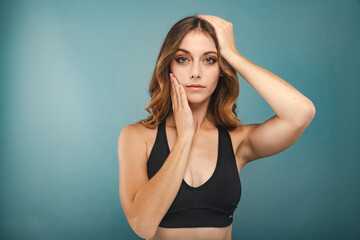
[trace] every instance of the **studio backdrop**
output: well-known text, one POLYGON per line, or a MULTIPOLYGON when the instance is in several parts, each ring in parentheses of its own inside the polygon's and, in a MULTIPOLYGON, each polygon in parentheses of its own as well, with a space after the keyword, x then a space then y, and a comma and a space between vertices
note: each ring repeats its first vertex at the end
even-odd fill
MULTIPOLYGON (((360 2, 355 0, 308 0, 304 1, 262 0, 219 1, 215 0, 189 1, 106 1, 54 0, 50 1, 2 0, 0 4, 0 108, 1 113, 0 176, 0 238, 8 240, 27 239, 77 240, 84 239, 91 240, 140 239, 129 226, 119 200, 117 142, 119 134, 124 127, 148 116, 144 109, 150 100, 148 86, 162 42, 173 24, 184 17, 197 14, 215 15, 233 23, 236 47, 245 58, 283 78, 313 102, 316 108, 315 118, 296 143, 279 154, 251 162, 241 171, 242 197, 234 214, 232 239, 360 239, 360 144, 359 140, 360 12, 360 2)), ((237 102, 237 114, 244 124, 261 123, 275 114, 269 105, 239 74, 240 94, 237 102)))

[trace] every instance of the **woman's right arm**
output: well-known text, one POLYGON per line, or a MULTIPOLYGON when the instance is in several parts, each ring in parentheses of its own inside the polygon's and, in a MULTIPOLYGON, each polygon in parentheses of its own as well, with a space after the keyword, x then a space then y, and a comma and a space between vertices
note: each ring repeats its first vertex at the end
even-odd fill
POLYGON ((138 126, 134 125, 128 125, 120 132, 118 143, 119 169, 119 190, 122 207, 130 225, 136 234, 146 239, 153 237, 161 221, 167 212, 174 200, 180 188, 185 172, 190 152, 193 136, 178 136, 174 146, 160 170, 149 180, 147 174, 146 144, 138 126))
POLYGON ((185 172, 187 166, 194 133, 194 124, 192 112, 189 106, 184 86, 180 84, 175 75, 171 72, 170 76, 171 86, 171 98, 173 111, 177 133, 177 139, 173 148, 159 171, 149 180, 147 172, 146 144, 139 126, 135 125, 128 125, 120 132, 118 143, 119 167, 119 190, 121 203, 129 223, 133 230, 141 237, 148 238, 152 238, 156 231, 161 221, 173 202, 180 188, 185 172))

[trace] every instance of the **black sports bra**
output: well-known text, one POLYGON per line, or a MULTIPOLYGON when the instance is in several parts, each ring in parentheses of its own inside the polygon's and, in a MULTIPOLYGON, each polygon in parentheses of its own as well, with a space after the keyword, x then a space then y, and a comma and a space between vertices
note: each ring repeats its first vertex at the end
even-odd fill
MULTIPOLYGON (((160 227, 173 228, 206 227, 225 227, 230 225, 233 221, 233 214, 240 200, 241 194, 241 184, 230 136, 228 132, 225 128, 218 126, 219 138, 218 157, 215 169, 211 177, 203 184, 197 187, 193 187, 189 185, 183 180, 178 193, 169 209, 159 225, 160 227)), ((156 139, 147 163, 147 169, 149 180, 153 177, 161 167, 170 153, 166 135, 165 120, 158 125, 158 127, 156 139)))

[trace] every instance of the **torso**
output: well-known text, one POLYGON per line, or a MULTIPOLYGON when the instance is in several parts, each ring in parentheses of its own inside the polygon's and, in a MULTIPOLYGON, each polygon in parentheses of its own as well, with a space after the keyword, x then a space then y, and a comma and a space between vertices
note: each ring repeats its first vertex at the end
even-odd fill
MULTIPOLYGON (((213 128, 195 134, 193 139, 192 146, 189 157, 188 164, 184 177, 184 181, 193 187, 200 186, 212 176, 216 165, 218 150, 218 132, 217 128, 213 128)), ((223 228, 204 227, 200 228, 167 228, 159 227, 155 235, 151 240, 174 239, 195 239, 199 240, 203 239, 212 240, 231 240, 232 224, 223 228)), ((228 131, 230 135, 234 151, 236 151, 243 140, 245 131, 246 125, 242 125, 231 131, 228 131)), ((151 129, 140 126, 144 131, 144 135, 147 147, 147 159, 148 159, 156 139, 157 132, 157 128, 151 129)), ((169 147, 171 152, 175 144, 177 137, 177 133, 176 128, 166 125, 166 134, 169 147)), ((239 174, 245 165, 236 155, 235 153, 237 168, 239 174)))

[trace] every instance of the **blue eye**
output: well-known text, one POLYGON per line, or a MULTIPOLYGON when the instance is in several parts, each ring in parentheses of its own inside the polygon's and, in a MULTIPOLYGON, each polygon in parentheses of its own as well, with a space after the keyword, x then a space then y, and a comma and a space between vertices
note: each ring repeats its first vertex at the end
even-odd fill
POLYGON ((204 59, 206 60, 212 60, 209 62, 208 61, 206 62, 211 64, 212 64, 216 62, 216 59, 215 59, 211 57, 204 59))
POLYGON ((184 57, 180 57, 175 60, 179 63, 183 63, 184 62, 180 60, 182 60, 186 59, 184 60, 188 59, 184 57))

